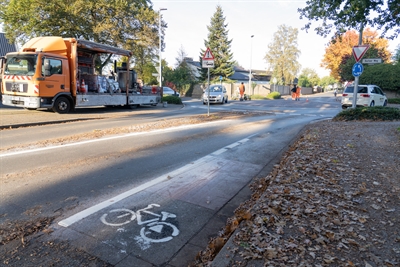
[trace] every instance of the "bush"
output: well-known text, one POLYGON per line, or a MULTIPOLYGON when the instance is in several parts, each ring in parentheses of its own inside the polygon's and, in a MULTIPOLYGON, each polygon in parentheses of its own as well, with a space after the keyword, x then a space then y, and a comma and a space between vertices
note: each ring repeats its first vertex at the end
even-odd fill
POLYGON ((268 97, 266 98, 271 99, 279 99, 281 98, 281 94, 278 92, 272 92, 266 96, 268 97))
POLYGON ((267 98, 265 96, 259 95, 252 95, 251 98, 253 100, 264 100, 267 98))
POLYGON ((391 107, 360 107, 353 109, 347 109, 342 111, 333 118, 333 121, 345 121, 357 120, 380 121, 385 121, 400 120, 400 109, 391 107))
POLYGON ((182 104, 182 102, 181 98, 177 96, 173 96, 169 95, 170 96, 163 96, 163 102, 168 102, 170 104, 182 104))
POLYGON ((388 103, 393 104, 400 104, 400 98, 389 98, 388 101, 388 103))

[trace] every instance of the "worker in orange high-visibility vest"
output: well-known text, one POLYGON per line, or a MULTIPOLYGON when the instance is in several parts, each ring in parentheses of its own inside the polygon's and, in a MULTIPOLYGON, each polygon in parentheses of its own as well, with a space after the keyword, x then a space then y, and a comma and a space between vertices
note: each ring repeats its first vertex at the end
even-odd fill
POLYGON ((296 101, 300 101, 301 88, 302 87, 298 86, 296 88, 296 101))

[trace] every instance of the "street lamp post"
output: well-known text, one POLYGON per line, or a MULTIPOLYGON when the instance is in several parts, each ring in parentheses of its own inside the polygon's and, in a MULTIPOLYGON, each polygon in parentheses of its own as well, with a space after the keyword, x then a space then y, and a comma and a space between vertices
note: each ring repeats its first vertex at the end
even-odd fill
POLYGON ((159 11, 159 83, 160 91, 162 88, 162 54, 162 49, 161 32, 161 11, 167 10, 167 8, 160 8, 159 11))
POLYGON ((250 56, 250 61, 249 76, 249 93, 251 96, 252 92, 251 80, 252 72, 251 70, 252 66, 252 42, 254 35, 251 35, 251 41, 250 56))

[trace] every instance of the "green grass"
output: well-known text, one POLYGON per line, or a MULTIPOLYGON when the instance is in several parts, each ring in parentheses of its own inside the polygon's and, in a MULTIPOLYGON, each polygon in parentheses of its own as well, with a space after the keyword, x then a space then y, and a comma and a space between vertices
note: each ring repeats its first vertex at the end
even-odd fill
POLYGON ((182 104, 182 101, 180 97, 176 96, 164 96, 162 100, 164 101, 162 102, 168 102, 170 104, 182 104))
POLYGON ((400 98, 389 98, 388 101, 389 104, 400 104, 400 98))
POLYGON ((253 100, 263 100, 267 99, 266 96, 260 95, 252 95, 251 98, 253 100))
POLYGON ((253 95, 251 96, 251 100, 259 100, 276 99, 280 99, 281 97, 280 93, 278 92, 272 92, 266 96, 260 95, 253 95))
POLYGON ((348 121, 354 120, 377 121, 387 121, 400 120, 400 109, 391 107, 359 107, 354 109, 350 108, 342 111, 333 118, 333 121, 348 121))
POLYGON ((269 99, 279 99, 281 98, 281 94, 278 92, 272 92, 268 94, 267 97, 269 99))

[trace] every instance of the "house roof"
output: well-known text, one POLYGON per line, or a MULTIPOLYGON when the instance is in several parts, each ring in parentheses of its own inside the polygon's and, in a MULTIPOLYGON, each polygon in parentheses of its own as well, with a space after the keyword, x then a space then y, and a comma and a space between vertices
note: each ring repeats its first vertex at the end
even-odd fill
POLYGON ((17 51, 16 46, 15 44, 10 44, 7 38, 6 38, 4 33, 0 33, 0 56, 4 56, 6 54, 10 52, 15 52, 17 51))
MULTIPOLYGON (((249 79, 249 70, 242 68, 244 67, 237 66, 233 66, 234 68, 234 73, 230 76, 228 78, 235 81, 248 81, 249 79)), ((270 71, 262 70, 256 70, 252 69, 252 73, 253 75, 252 77, 253 81, 264 82, 268 82, 271 78, 271 73, 270 71)), ((196 67, 198 72, 201 68, 200 61, 195 61, 191 58, 188 57, 184 59, 188 64, 196 67)))

